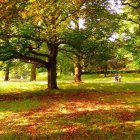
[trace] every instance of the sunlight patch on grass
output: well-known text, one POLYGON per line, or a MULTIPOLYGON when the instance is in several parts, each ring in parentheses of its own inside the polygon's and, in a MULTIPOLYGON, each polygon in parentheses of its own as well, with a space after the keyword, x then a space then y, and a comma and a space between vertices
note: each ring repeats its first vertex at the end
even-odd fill
POLYGON ((140 84, 138 83, 115 83, 117 82, 105 83, 107 82, 103 83, 97 82, 98 83, 93 82, 91 83, 84 82, 80 83, 64 83, 59 84, 60 89, 63 89, 69 91, 67 90, 71 91, 70 90, 74 92, 78 90, 80 91, 81 90, 95 90, 101 92, 99 91, 106 92, 130 92, 134 91, 132 92, 140 92, 140 84))
MULTIPOLYGON (((138 83, 134 83, 134 80, 128 80, 130 79, 126 80, 128 81, 122 80, 122 82, 114 82, 113 78, 111 77, 96 77, 89 75, 88 78, 85 76, 83 76, 83 82, 79 83, 75 83, 70 80, 65 80, 67 81, 61 80, 60 82, 58 78, 58 87, 60 87, 60 89, 72 91, 83 90, 92 90, 108 92, 120 92, 127 91, 125 92, 133 91, 140 92, 140 82, 138 83)), ((21 94, 24 92, 33 92, 41 90, 45 90, 47 87, 47 82, 45 81, 37 81, 33 82, 21 81, 13 82, 15 81, 10 81, 8 82, 0 82, 0 94, 6 94, 10 93, 15 94, 21 94)))
POLYGON ((15 94, 13 93, 17 94, 17 93, 19 94, 23 92, 30 92, 44 89, 45 87, 46 89, 46 84, 45 82, 41 83, 43 82, 0 82, 0 94, 8 94, 10 93, 15 94))
POLYGON ((80 128, 82 128, 75 124, 66 124, 66 126, 65 124, 61 130, 63 132, 67 132, 71 133, 79 129, 80 128))
POLYGON ((62 106, 64 107, 58 105, 58 108, 60 108, 60 112, 66 114, 80 112, 86 111, 90 112, 95 111, 105 111, 116 110, 116 109, 121 111, 122 110, 134 111, 138 109, 140 109, 140 106, 136 106, 138 107, 132 105, 122 104, 113 104, 103 103, 101 104, 97 102, 93 103, 85 102, 84 103, 80 102, 68 102, 64 103, 67 104, 62 106))
POLYGON ((140 130, 140 120, 136 120, 138 121, 129 121, 125 122, 125 124, 131 126, 129 125, 136 127, 138 127, 140 130))
POLYGON ((12 113, 11 111, 7 111, 5 112, 0 112, 0 119, 3 119, 8 116, 12 113))

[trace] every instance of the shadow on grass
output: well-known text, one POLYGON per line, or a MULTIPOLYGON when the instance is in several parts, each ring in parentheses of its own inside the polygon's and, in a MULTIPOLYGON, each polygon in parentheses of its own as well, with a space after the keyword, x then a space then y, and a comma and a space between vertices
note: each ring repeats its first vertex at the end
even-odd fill
POLYGON ((10 93, 6 95, 0 95, 0 138, 7 140, 47 140, 92 140, 97 139, 101 140, 112 139, 131 139, 140 139, 139 132, 140 134, 140 110, 139 112, 140 106, 139 105, 140 96, 138 92, 131 90, 130 86, 116 83, 110 84, 95 84, 91 83, 69 84, 65 84, 61 83, 59 90, 36 90, 28 92, 29 91, 23 91, 19 94, 15 94, 10 93))
POLYGON ((30 119, 32 121, 27 124, 28 123, 23 123, 22 125, 18 123, 12 124, 6 127, 7 128, 3 127, 5 130, 0 138, 2 138, 5 140, 13 140, 11 139, 17 140, 15 139, 22 140, 33 140, 31 139, 40 140, 88 140, 99 139, 103 140, 110 139, 110 140, 115 139, 119 140, 122 139, 136 139, 136 140, 140 138, 139 117, 140 113, 138 110, 134 112, 127 112, 115 110, 115 111, 98 110, 94 111, 84 111, 66 114, 62 113, 63 114, 56 114, 52 116, 48 115, 43 111, 45 110, 38 110, 32 114, 31 113, 27 114, 26 113, 26 118, 30 119), (39 117, 34 117, 34 115, 38 113, 39 115, 41 112, 42 111, 43 114, 38 116, 39 117))

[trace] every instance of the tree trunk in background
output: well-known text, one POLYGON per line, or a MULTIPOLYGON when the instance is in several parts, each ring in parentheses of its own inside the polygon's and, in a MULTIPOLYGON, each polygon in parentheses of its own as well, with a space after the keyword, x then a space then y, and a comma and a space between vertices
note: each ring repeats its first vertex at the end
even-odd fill
POLYGON ((74 66, 74 70, 75 74, 74 81, 77 82, 81 82, 81 67, 80 63, 76 63, 74 66))
POLYGON ((9 67, 7 67, 5 72, 5 76, 4 81, 8 81, 9 79, 9 70, 10 72, 9 67))
POLYGON ((108 70, 107 63, 104 67, 104 76, 107 77, 107 73, 108 75, 107 70, 108 70))
POLYGON ((60 66, 60 78, 62 74, 62 68, 60 66))
POLYGON ((32 64, 31 69, 31 74, 30 81, 36 81, 36 64, 32 64))

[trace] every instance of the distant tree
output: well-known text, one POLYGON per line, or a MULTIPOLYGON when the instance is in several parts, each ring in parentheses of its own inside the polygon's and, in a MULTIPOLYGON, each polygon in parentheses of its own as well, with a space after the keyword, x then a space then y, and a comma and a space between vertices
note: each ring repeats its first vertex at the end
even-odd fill
POLYGON ((32 64, 31 66, 31 70, 30 81, 36 81, 36 68, 37 68, 36 64, 32 64))
POLYGON ((112 56, 113 52, 113 45, 109 45, 111 44, 109 40, 109 38, 113 35, 114 31, 118 29, 119 27, 117 18, 116 14, 112 13, 108 11, 106 6, 102 7, 100 4, 98 5, 93 2, 94 3, 87 3, 86 2, 87 6, 84 12, 86 11, 87 13, 83 19, 83 26, 80 25, 80 20, 82 20, 82 17, 78 16, 74 16, 71 22, 72 22, 70 27, 63 35, 63 37, 67 45, 61 47, 60 50, 64 52, 72 61, 74 65, 75 81, 76 82, 80 82, 81 80, 81 76, 82 70, 86 70, 85 69, 89 63, 94 62, 93 66, 95 66, 95 64, 100 63, 100 65, 104 61, 106 62, 112 56), (90 13, 95 12, 96 12, 96 15, 90 13))
MULTIPOLYGON (((140 69, 140 59, 139 61, 140 54, 139 56, 140 48, 140 15, 140 2, 136 0, 121 0, 121 3, 123 7, 121 14, 120 14, 122 19, 120 23, 122 26, 119 31, 119 35, 118 40, 120 41, 121 47, 125 48, 126 51, 125 52, 127 51, 127 56, 132 55, 131 57, 133 57, 130 59, 133 60, 133 69, 132 67, 133 70, 135 66, 136 69, 140 69)), ((131 61, 130 62, 132 63, 131 61)))
MULTIPOLYGON (((69 55, 64 55, 67 53, 61 53, 61 52, 60 50, 58 54, 57 65, 57 72, 58 76, 61 76, 61 74, 69 74, 73 73, 74 69, 73 71, 73 63, 71 59, 69 59, 71 58, 67 56, 69 55)), ((71 53, 70 54, 71 56, 71 53)))
POLYGON ((5 61, 7 62, 2 62, 0 66, 1 67, 0 70, 4 71, 5 75, 4 76, 4 81, 9 81, 10 79, 10 71, 12 67, 12 62, 10 61, 5 61))

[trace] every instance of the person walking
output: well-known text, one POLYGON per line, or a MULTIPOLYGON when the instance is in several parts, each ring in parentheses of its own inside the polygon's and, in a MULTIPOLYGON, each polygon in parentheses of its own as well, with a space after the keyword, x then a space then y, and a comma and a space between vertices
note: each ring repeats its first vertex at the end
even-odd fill
POLYGON ((118 81, 118 74, 116 72, 114 76, 115 81, 118 81))

